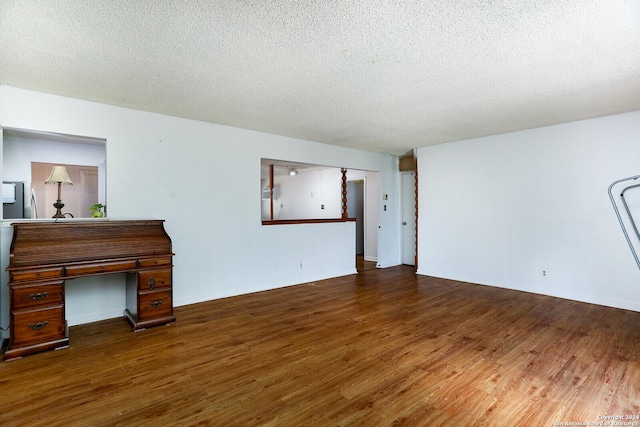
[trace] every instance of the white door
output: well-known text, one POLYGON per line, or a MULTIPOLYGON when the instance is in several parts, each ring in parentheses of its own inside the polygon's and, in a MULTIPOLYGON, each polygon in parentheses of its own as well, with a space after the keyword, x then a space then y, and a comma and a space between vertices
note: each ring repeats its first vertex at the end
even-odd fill
POLYGON ((415 175, 413 172, 402 174, 402 263, 408 265, 415 265, 416 247, 416 212, 415 208, 416 198, 415 175))

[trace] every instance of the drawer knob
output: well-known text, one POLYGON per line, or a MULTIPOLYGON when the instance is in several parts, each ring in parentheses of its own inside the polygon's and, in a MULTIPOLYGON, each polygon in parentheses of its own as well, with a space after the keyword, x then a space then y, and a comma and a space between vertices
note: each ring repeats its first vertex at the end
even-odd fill
POLYGON ((48 297, 48 292, 41 292, 37 293, 34 293, 29 295, 29 299, 36 301, 38 301, 48 297))
POLYGON ((163 301, 164 300, 154 300, 156 301, 152 301, 149 303, 151 307, 156 308, 162 305, 163 301))
POLYGON ((155 285, 155 279, 152 277, 151 276, 148 280, 147 284, 149 289, 154 289, 155 285))
POLYGON ((48 326, 49 322, 47 321, 41 321, 43 322, 33 323, 29 324, 29 328, 33 330, 40 330, 48 326))

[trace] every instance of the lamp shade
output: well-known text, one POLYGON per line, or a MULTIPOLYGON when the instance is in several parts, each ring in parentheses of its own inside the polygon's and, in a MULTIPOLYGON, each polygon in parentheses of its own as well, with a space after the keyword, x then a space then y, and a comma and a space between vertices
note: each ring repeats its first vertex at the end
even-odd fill
POLYGON ((73 183, 70 178, 65 167, 63 166, 53 166, 52 170, 50 175, 45 182, 47 184, 57 184, 59 183, 67 185, 72 185, 73 183))

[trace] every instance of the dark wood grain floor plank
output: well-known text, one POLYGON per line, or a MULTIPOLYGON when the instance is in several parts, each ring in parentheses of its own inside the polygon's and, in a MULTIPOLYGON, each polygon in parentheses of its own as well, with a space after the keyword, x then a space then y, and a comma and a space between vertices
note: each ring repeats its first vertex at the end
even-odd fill
POLYGON ((507 290, 415 275, 413 268, 404 266, 385 269, 365 269, 360 274, 176 308, 178 323, 133 334, 124 319, 114 319, 70 328, 70 349, 38 354, 0 365, 0 387, 3 391, 0 414, 0 426, 62 426, 85 425, 108 426, 206 425, 219 426, 428 426, 441 425, 464 426, 550 426, 555 422, 596 422, 598 415, 640 414, 640 313, 507 290))

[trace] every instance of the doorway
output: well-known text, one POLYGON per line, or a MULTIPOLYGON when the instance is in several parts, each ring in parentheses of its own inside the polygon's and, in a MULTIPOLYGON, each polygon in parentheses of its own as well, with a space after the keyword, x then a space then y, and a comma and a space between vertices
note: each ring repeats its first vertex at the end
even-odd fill
POLYGON ((355 245, 356 269, 359 272, 376 268, 377 261, 367 260, 367 246, 368 242, 367 229, 368 216, 371 212, 367 213, 367 209, 371 209, 371 206, 366 206, 370 201, 367 200, 367 186, 365 177, 347 181, 347 212, 348 218, 356 218, 356 241, 355 245))
POLYGON ((364 249, 365 245, 364 241, 365 237, 364 228, 364 180, 347 181, 347 192, 348 196, 347 201, 347 213, 349 218, 356 218, 356 246, 355 251, 356 255, 364 256, 364 249))
POLYGON ((76 218, 87 218, 92 216, 89 207, 94 204, 98 203, 98 166, 73 165, 58 163, 51 163, 31 162, 31 174, 32 192, 33 198, 38 201, 32 205, 32 218, 51 218, 57 210, 53 206, 57 198, 57 186, 44 184, 53 166, 60 165, 65 167, 73 184, 62 188, 62 201, 64 205, 63 211, 76 218))
POLYGON ((414 172, 406 172, 402 174, 402 264, 415 266, 416 262, 416 198, 416 185, 414 172))

